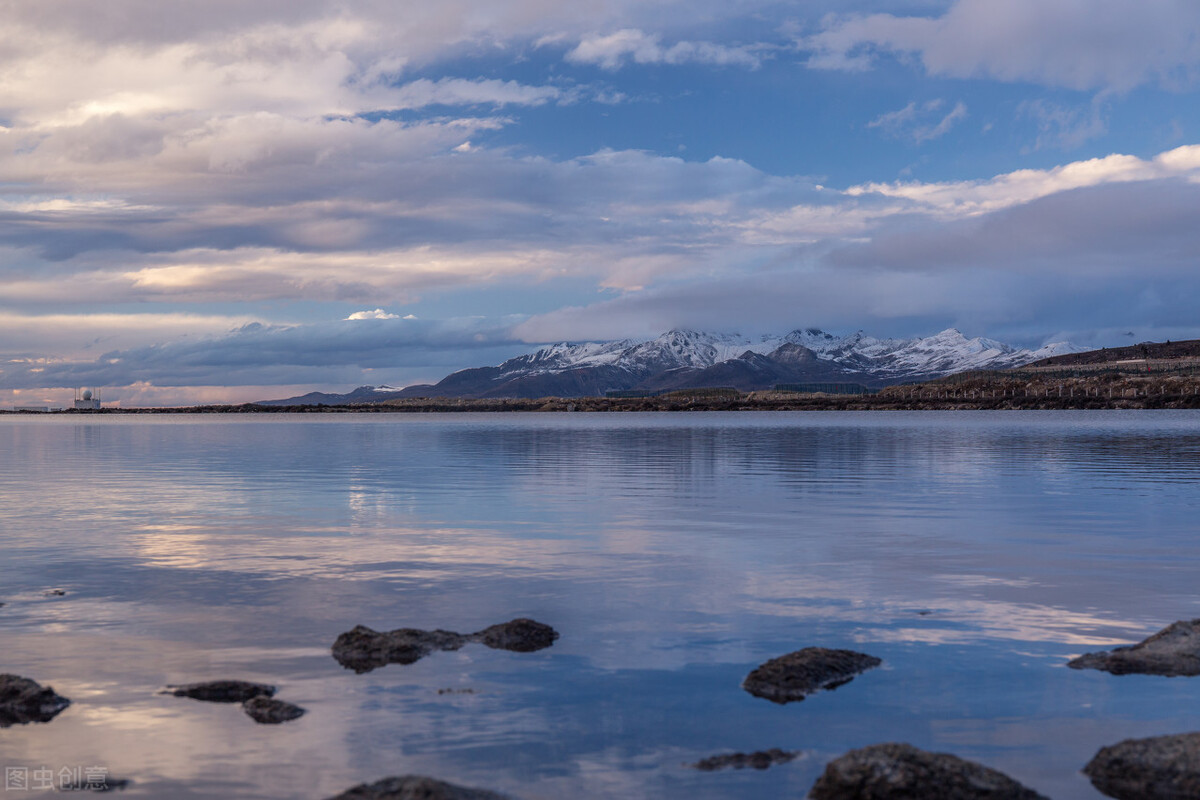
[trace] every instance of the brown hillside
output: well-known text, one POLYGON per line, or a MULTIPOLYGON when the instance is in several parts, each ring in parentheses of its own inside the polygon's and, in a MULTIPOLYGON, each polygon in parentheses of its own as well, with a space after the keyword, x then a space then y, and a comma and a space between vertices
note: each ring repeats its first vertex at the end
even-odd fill
POLYGON ((1091 365, 1141 359, 1172 359, 1200 357, 1200 340, 1188 340, 1184 341, 1156 343, 1150 342, 1124 347, 1110 348, 1052 357, 1031 363, 1026 367, 1068 366, 1091 365))

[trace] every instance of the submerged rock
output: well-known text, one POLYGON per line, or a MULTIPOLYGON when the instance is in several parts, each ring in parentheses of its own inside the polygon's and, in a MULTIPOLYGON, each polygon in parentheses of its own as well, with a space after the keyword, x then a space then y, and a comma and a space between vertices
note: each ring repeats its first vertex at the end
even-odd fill
POLYGON ((1135 645, 1115 648, 1111 651, 1085 654, 1068 662, 1068 666, 1075 669, 1091 668, 1106 671, 1116 675, 1131 674, 1148 674, 1170 676, 1191 676, 1200 675, 1200 618, 1188 621, 1177 621, 1166 628, 1135 645))
POLYGON ((242 706, 245 713, 260 724, 278 724, 298 718, 306 713, 305 709, 285 701, 265 696, 259 695, 244 701, 242 706))
POLYGON ((421 776, 410 775, 383 779, 372 784, 361 784, 329 800, 509 800, 507 796, 485 790, 464 787, 421 776))
POLYGON ((493 626, 472 634, 465 635, 443 630, 427 631, 408 627, 381 633, 361 624, 338 636, 332 647, 332 655, 344 667, 362 673, 390 664, 412 664, 433 652, 458 650, 469 642, 479 642, 491 648, 523 652, 531 652, 551 646, 559 634, 550 626, 528 619, 521 618, 493 626))
POLYGON ((548 625, 526 618, 520 618, 491 626, 468 637, 470 641, 477 641, 493 649, 501 649, 516 652, 533 652, 550 647, 559 636, 558 632, 548 625))
POLYGON ((131 780, 114 778, 105 774, 83 776, 76 780, 65 783, 59 782, 55 784, 58 791, 90 791, 100 793, 126 789, 132 784, 131 780))
POLYGON ((70 705, 70 700, 55 693, 51 687, 43 687, 34 680, 11 674, 0 674, 0 728, 35 722, 48 722, 70 705))
POLYGON ((713 771, 728 768, 741 769, 747 767, 763 770, 773 765, 790 762, 800 756, 800 751, 784 751, 778 748, 773 748, 765 751, 758 751, 751 753, 737 753, 708 757, 690 765, 696 769, 704 771, 713 771))
POLYGON ((882 663, 880 658, 848 650, 809 647, 768 661, 753 670, 744 680, 742 686, 749 693, 781 704, 801 700, 819 690, 836 688, 849 682, 857 675, 882 663))
POLYGON ((1185 734, 1126 740, 1114 745, 1102 748, 1083 770, 1098 791, 1119 800, 1172 800, 1200 797, 1200 733, 1185 734))
POLYGON ((829 763, 814 785, 809 796, 813 800, 1046 800, 1043 796, 1027 788, 1000 772, 949 754, 927 752, 907 744, 886 743, 851 751, 829 763))
POLYGON ((219 680, 206 682, 175 686, 167 686, 163 693, 181 697, 187 697, 201 701, 227 703, 242 703, 256 697, 272 697, 277 689, 273 686, 235 680, 219 680))
POLYGON ((467 641, 466 637, 456 633, 441 630, 429 631, 407 628, 384 632, 376 631, 366 626, 358 625, 353 629, 338 636, 332 647, 332 655, 342 666, 361 674, 392 663, 403 664, 412 664, 434 651, 443 650, 459 650, 467 641))

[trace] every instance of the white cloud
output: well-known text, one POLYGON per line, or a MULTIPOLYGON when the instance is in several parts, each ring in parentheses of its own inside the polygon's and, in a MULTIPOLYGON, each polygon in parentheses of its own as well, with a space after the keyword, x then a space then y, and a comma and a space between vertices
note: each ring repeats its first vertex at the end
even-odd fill
POLYGON ((570 102, 579 96, 579 91, 570 91, 551 86, 528 86, 515 81, 487 80, 468 80, 452 78, 444 78, 436 81, 421 79, 407 83, 395 90, 392 108, 403 109, 421 108, 432 105, 488 105, 498 107, 507 105, 538 106, 551 102, 570 102))
POLYGON ((919 106, 915 101, 896 111, 884 113, 867 124, 867 128, 879 128, 894 138, 910 139, 918 145, 941 137, 968 115, 965 103, 958 102, 950 112, 944 114, 940 113, 945 103, 941 98, 925 102, 919 106))
POLYGON ((1018 115, 1033 119, 1039 128, 1034 148, 1057 147, 1067 150, 1074 149, 1089 140, 1101 136, 1107 132, 1103 111, 1103 99, 1098 97, 1085 107, 1066 107, 1041 99, 1025 101, 1018 107, 1018 115))
POLYGON ((616 70, 629 61, 639 64, 669 64, 700 63, 718 65, 733 65, 754 68, 761 66, 760 48, 745 46, 728 46, 711 42, 681 41, 665 47, 659 34, 650 34, 638 29, 626 28, 604 35, 590 34, 582 38, 578 45, 566 54, 566 59, 574 63, 594 64, 608 70, 616 70))
MULTIPOLYGON (((359 320, 389 320, 400 319, 399 315, 387 312, 381 308, 375 308, 377 309, 353 312, 345 318, 346 321, 359 320)), ((413 317, 410 315, 403 318, 408 319, 413 317)))
POLYGON ((1164 152, 1150 160, 1120 154, 1074 162, 1046 170, 1020 170, 995 176, 986 180, 926 183, 916 182, 872 183, 850 187, 845 191, 848 196, 877 195, 913 203, 912 207, 946 220, 978 215, 1026 203, 1061 192, 1109 184, 1178 178, 1200 183, 1200 146, 1190 145, 1164 152))
POLYGON ((930 75, 964 78, 980 77, 1083 90, 1126 90, 1149 82, 1171 87, 1193 86, 1200 67, 1200 6, 1190 0, 1108 0, 1098 3, 1075 0, 957 0, 943 15, 935 17, 903 17, 887 14, 836 16, 826 19, 823 30, 800 41, 810 53, 810 67, 855 70, 868 69, 878 53, 915 54, 930 75))

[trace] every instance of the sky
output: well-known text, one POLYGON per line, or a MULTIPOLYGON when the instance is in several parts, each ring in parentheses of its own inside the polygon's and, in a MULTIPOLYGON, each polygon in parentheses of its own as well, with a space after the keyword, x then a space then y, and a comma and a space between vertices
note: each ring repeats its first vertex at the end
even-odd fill
POLYGON ((390 2, 386 0, 0 0, 0 406, 69 403, 75 387, 100 387, 106 404, 135 406, 254 401, 320 390, 433 382, 456 369, 493 364, 546 343, 654 336, 675 327, 752 334, 811 327, 885 337, 930 335, 948 327, 1026 347, 1061 340, 1097 347, 1200 336, 1200 5, 1192 0, 686 0, 390 2))

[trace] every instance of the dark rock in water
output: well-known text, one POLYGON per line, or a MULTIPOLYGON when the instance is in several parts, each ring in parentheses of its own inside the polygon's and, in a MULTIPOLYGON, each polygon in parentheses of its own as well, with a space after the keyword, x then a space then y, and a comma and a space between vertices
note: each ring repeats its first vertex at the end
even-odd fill
POLYGON ((176 686, 167 686, 163 693, 210 702, 231 703, 241 703, 256 697, 272 697, 276 690, 274 686, 235 680, 220 680, 207 682, 176 686))
POLYGON ((1023 786, 1000 772, 949 754, 927 752, 907 744, 887 743, 851 751, 829 763, 814 785, 809 796, 813 800, 1046 800, 1043 796, 1023 786))
POLYGON ((1102 748, 1083 770, 1097 790, 1119 800, 1176 800, 1200 797, 1200 733, 1185 734, 1126 740, 1115 745, 1102 748))
POLYGON ((784 751, 778 748, 773 748, 765 751, 758 751, 751 753, 736 753, 709 757, 690 765, 695 768, 704 771, 713 771, 728 768, 741 769, 747 767, 763 770, 773 765, 790 762, 800 755, 799 751, 784 751))
POLYGON ((51 687, 43 687, 35 681, 12 674, 0 674, 0 729, 14 725, 35 722, 48 722, 68 706, 71 701, 55 693, 51 687))
POLYGON ((373 784, 363 784, 350 789, 330 800, 508 800, 507 796, 489 791, 458 786, 426 777, 410 775, 383 779, 373 784))
POLYGON ((100 793, 126 789, 132 784, 131 780, 114 778, 104 773, 93 775, 86 775, 77 780, 65 783, 60 782, 56 783, 56 790, 61 791, 90 791, 100 793))
POLYGON ((1131 646, 1119 647, 1111 651, 1085 654, 1068 662, 1068 666, 1075 669, 1091 668, 1106 671, 1116 675, 1131 674, 1149 674, 1169 676, 1191 676, 1200 675, 1200 619, 1186 621, 1178 621, 1141 642, 1131 646))
POLYGON ((246 700, 242 707, 246 714, 260 724, 277 724, 296 719, 306 713, 304 709, 288 702, 261 695, 246 700))
POLYGON ((442 630, 427 631, 418 629, 406 628, 381 633, 361 624, 339 636, 332 647, 333 657, 344 667, 362 673, 390 664, 412 664, 433 652, 458 650, 468 642, 480 642, 492 648, 524 652, 531 652, 549 647, 559 635, 550 626, 527 619, 516 619, 468 635, 442 630))
POLYGON ((822 689, 832 689, 849 682, 857 675, 882 663, 879 658, 849 650, 809 647, 768 661, 751 672, 743 682, 742 687, 751 694, 779 703, 803 700, 806 696, 822 689))
POLYGON ((467 638, 459 634, 442 630, 428 631, 406 628, 385 632, 380 632, 359 624, 353 629, 338 636, 332 648, 333 657, 344 667, 361 674, 392 663, 403 664, 412 664, 436 650, 457 650, 467 642, 467 638))
POLYGON ((519 618, 507 622, 491 626, 468 637, 471 641, 478 641, 491 648, 520 652, 533 652, 550 647, 559 636, 558 632, 548 625, 525 618, 519 618))

